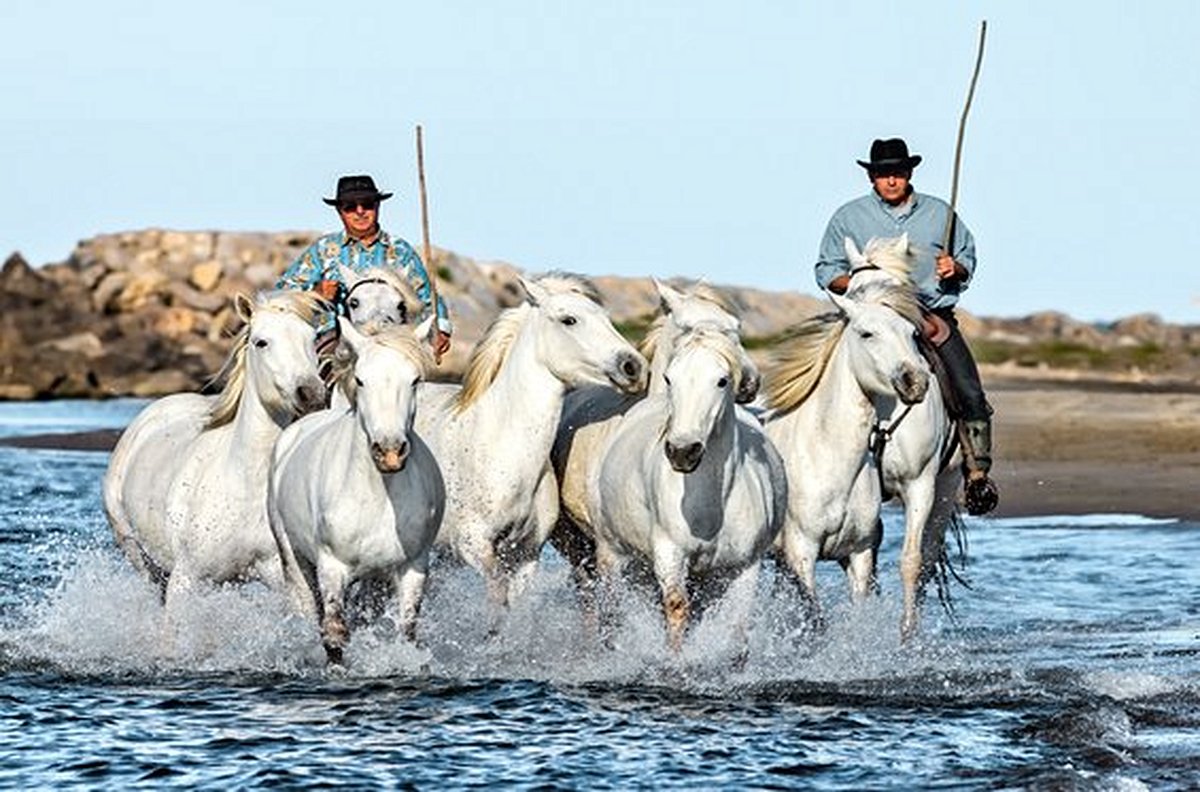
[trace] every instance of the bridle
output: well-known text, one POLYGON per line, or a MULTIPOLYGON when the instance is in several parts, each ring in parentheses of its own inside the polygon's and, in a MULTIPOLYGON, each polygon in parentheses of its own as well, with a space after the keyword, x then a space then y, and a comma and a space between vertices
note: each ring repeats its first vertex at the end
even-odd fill
MULTIPOLYGON (((357 281, 346 293, 341 301, 345 305, 349 300, 354 291, 363 285, 372 284, 379 284, 387 286, 392 285, 386 280, 379 277, 371 277, 357 281)), ((407 324, 407 306, 402 299, 400 302, 400 324, 407 324)))

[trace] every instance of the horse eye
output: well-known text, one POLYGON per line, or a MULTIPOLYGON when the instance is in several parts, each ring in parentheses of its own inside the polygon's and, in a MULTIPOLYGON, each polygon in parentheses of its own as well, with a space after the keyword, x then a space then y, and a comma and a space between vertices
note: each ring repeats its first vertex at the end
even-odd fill
POLYGON ((663 377, 666 384, 666 385, 670 386, 671 382, 669 376, 664 373, 663 377))
POLYGON ((870 339, 874 337, 874 333, 870 331, 860 331, 859 336, 864 339, 870 339))
POLYGON ((355 384, 358 388, 362 388, 364 387, 362 379, 359 377, 355 377, 355 384))
POLYGON ((261 349, 267 347, 269 343, 267 339, 259 338, 254 341, 254 346, 261 349))
POLYGON ((356 309, 359 307, 360 303, 358 298, 351 298, 348 302, 348 306, 352 309, 356 309))
POLYGON ((722 377, 717 381, 717 387, 722 390, 728 386, 728 377, 722 377))
POLYGON ((565 316, 560 320, 563 325, 568 326, 573 326, 577 324, 577 321, 576 317, 568 315, 569 316, 565 316))

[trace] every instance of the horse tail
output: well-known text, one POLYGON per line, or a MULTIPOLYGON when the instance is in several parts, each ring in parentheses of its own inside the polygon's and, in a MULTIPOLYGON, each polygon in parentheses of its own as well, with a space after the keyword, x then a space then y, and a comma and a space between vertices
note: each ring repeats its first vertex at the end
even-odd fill
POLYGON ((956 504, 948 513, 945 520, 938 520, 930 527, 934 529, 927 537, 930 541, 929 550, 926 554, 923 574, 926 579, 932 578, 936 585, 939 601, 945 613, 953 618, 955 613, 952 584, 956 582, 969 590, 972 586, 966 572, 968 553, 967 527, 956 504), (952 540, 948 542, 947 533, 952 540))

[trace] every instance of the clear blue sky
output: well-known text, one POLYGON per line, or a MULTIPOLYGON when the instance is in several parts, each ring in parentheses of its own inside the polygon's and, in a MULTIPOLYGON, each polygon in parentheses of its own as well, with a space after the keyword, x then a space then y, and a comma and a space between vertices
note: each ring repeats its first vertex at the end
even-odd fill
POLYGON ((879 3, 849 2, 511 2, 333 3, 206 0, 198 3, 37 1, 0 5, 0 257, 19 249, 34 265, 64 259, 79 239, 104 232, 151 227, 235 230, 333 229, 337 218, 320 201, 341 173, 368 172, 398 196, 385 205, 385 227, 420 242, 413 126, 424 124, 433 242, 474 258, 506 260, 531 270, 561 268, 592 274, 705 276, 714 282, 815 293, 811 265, 830 212, 869 187, 857 164, 875 137, 901 135, 926 159, 913 178, 918 189, 949 197, 955 137, 982 19, 988 19, 987 51, 967 130, 958 207, 980 246, 980 273, 961 305, 977 315, 1014 316, 1051 308, 1093 321, 1152 311, 1171 321, 1200 323, 1200 283, 1193 169, 1200 153, 1200 2, 1044 2, 879 3))

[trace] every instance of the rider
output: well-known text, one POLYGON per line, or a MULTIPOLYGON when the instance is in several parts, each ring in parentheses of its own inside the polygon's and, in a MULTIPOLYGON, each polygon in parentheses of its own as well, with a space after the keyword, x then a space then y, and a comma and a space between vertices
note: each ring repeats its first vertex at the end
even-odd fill
POLYGON ((974 239, 965 224, 955 216, 948 250, 943 250, 943 237, 951 207, 938 198, 914 191, 910 183, 913 170, 922 160, 921 155, 910 155, 905 140, 894 138, 872 142, 869 161, 856 160, 867 171, 873 191, 840 207, 832 216, 825 231, 815 269, 817 284, 840 295, 848 289, 851 269, 843 242, 849 236, 861 250, 872 237, 893 237, 907 232, 914 256, 913 278, 924 312, 942 320, 944 340, 935 335, 933 343, 946 369, 967 445, 964 467, 967 509, 973 514, 990 512, 999 500, 996 488, 988 476, 991 465, 991 413, 974 359, 958 328, 954 312, 960 293, 966 289, 976 269, 974 239))
MULTIPOLYGON (((335 207, 344 229, 322 236, 310 245, 281 275, 276 288, 310 289, 326 300, 339 306, 346 290, 337 265, 344 265, 358 272, 384 266, 396 269, 413 283, 418 297, 430 310, 432 290, 428 273, 418 254, 407 241, 383 231, 378 222, 379 204, 393 194, 378 191, 370 175, 351 175, 338 178, 335 198, 323 198, 324 203, 335 207)), ((437 310, 437 328, 432 340, 434 351, 439 358, 450 349, 452 327, 444 301, 439 296, 437 310)), ((324 351, 336 337, 336 318, 330 314, 322 327, 317 347, 324 351)))

